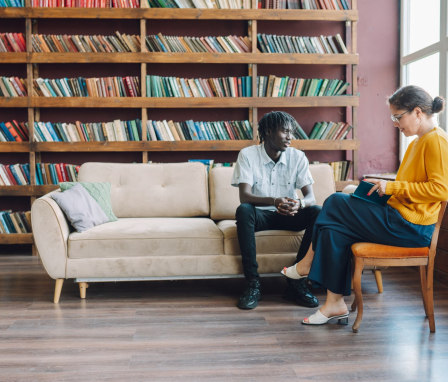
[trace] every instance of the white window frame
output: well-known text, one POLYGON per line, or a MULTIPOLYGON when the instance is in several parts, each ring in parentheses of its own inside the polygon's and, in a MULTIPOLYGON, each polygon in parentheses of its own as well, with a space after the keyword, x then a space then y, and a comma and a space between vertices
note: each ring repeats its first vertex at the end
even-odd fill
MULTIPOLYGON (((406 0, 400 0, 401 11, 400 12, 401 23, 400 30, 400 86, 408 85, 408 80, 406 70, 406 65, 436 53, 439 53, 439 73, 440 77, 439 90, 439 95, 447 99, 447 77, 448 69, 447 65, 448 45, 448 8, 446 0, 440 0, 440 36, 439 41, 409 54, 404 54, 408 45, 408 39, 410 35, 409 14, 410 11, 406 0)), ((401 161, 408 145, 411 140, 400 135, 399 158, 401 161)), ((438 118, 439 126, 446 131, 447 129, 447 112, 443 111, 438 118)))

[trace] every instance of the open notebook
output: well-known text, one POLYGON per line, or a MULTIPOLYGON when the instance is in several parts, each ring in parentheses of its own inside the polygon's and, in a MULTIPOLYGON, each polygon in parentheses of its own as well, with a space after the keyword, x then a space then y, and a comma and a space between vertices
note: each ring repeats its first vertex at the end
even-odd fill
POLYGON ((351 195, 352 196, 369 202, 385 206, 387 202, 390 197, 390 195, 385 195, 381 196, 377 193, 379 192, 373 192, 369 197, 367 194, 369 191, 374 185, 374 184, 369 182, 363 181, 362 180, 356 189, 351 195))

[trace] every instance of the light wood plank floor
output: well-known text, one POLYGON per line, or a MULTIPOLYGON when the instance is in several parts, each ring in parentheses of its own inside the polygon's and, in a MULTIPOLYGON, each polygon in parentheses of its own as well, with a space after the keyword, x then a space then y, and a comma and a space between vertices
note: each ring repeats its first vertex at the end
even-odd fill
POLYGON ((306 327, 299 324, 300 320, 315 310, 295 306, 280 297, 285 285, 281 278, 263 279, 264 295, 259 307, 252 311, 240 311, 234 305, 244 283, 241 279, 91 284, 85 301, 79 299, 78 288, 70 281, 65 281, 59 306, 52 303, 54 282, 49 278, 36 258, 20 256, 0 256, 0 381, 133 381, 437 381, 448 381, 448 287, 436 282, 436 333, 431 335, 424 314, 417 279, 418 274, 410 269, 388 269, 383 272, 384 294, 377 294, 373 276, 369 271, 362 277, 365 300, 364 319, 358 335, 351 332, 354 316, 350 317, 349 326, 329 325, 321 327, 306 327))

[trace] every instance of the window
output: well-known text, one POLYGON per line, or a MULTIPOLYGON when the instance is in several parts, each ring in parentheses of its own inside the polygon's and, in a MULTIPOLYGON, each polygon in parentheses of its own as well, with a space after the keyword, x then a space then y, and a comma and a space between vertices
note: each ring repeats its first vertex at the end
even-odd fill
MULTIPOLYGON (((400 62, 401 72, 401 86, 412 84, 420 86, 429 92, 433 97, 440 95, 445 98, 447 94, 447 78, 448 32, 447 23, 448 9, 446 0, 401 0, 401 58, 400 62)), ((408 138, 400 136, 400 161, 408 145, 413 138, 408 138)), ((446 130, 447 122, 446 118, 447 112, 438 114, 438 121, 434 122, 446 130)))

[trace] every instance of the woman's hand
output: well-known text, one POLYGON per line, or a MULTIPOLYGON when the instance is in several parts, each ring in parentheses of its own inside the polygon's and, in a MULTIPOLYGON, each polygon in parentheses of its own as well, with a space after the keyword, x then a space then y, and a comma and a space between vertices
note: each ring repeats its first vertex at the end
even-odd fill
POLYGON ((379 196, 381 196, 385 195, 386 191, 387 181, 385 180, 369 178, 363 180, 370 183, 374 183, 374 185, 369 191, 367 195, 369 196, 374 192, 378 192, 379 196))

